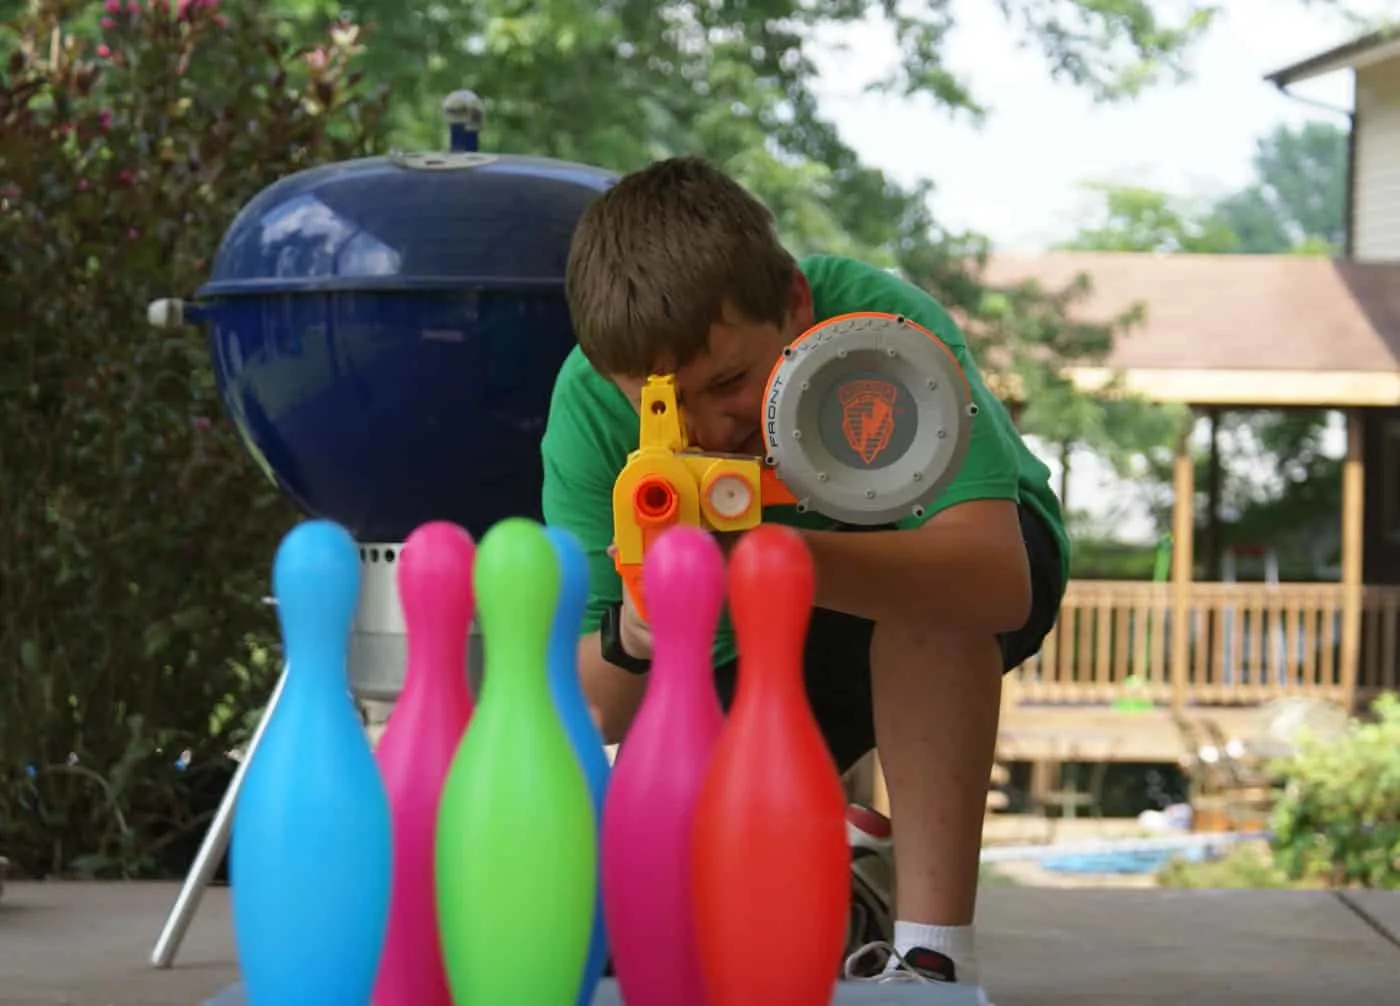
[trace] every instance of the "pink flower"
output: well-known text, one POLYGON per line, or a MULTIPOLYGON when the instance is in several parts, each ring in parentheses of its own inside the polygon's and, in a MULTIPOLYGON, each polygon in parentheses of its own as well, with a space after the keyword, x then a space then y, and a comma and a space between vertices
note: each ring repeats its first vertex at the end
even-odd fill
POLYGON ((323 48, 318 47, 308 52, 305 57, 308 64, 314 69, 321 69, 325 67, 328 61, 327 54, 323 48))
POLYGON ((90 187, 90 182, 84 178, 78 181, 76 186, 79 191, 87 191, 90 187))
POLYGON ((119 14, 122 10, 122 5, 121 0, 107 0, 104 4, 104 10, 109 14, 119 14))
POLYGON ((101 44, 96 47, 96 53, 99 58, 107 59, 111 57, 112 53, 111 49, 105 44, 101 44))
POLYGON ((110 131, 112 122, 113 115, 111 109, 102 109, 99 114, 99 127, 104 132, 110 131))
POLYGON ((133 240, 139 238, 141 233, 139 229, 132 227, 127 232, 127 238, 133 240))
POLYGON ((188 19, 193 11, 201 9, 213 10, 219 6, 219 0, 176 0, 177 19, 188 19))
POLYGON ((103 17, 100 21, 100 25, 105 30, 112 30, 116 28, 117 24, 113 18, 109 17, 103 17))
POLYGON ((221 14, 215 14, 212 19, 215 25, 220 28, 227 28, 230 23, 228 18, 221 14))

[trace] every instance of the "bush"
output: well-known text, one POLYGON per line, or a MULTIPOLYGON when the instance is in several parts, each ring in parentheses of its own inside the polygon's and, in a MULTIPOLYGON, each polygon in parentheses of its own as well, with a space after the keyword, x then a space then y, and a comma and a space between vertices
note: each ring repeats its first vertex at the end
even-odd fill
POLYGON ((1296 756, 1279 765, 1285 784, 1272 816, 1274 861, 1286 876, 1298 881, 1320 881, 1334 887, 1400 888, 1400 698, 1390 693, 1374 702, 1371 721, 1355 723, 1343 738, 1323 741, 1305 740, 1296 756))
POLYGON ((1075 579, 1152 580, 1156 561, 1156 546, 1126 543, 1089 535, 1074 535, 1072 542, 1072 575, 1075 579))
POLYGON ((0 449, 4 520, 0 538, 0 652, 7 658, 0 705, 0 849, 30 875, 75 869, 102 875, 152 874, 184 867, 168 850, 201 828, 200 806, 218 798, 230 748, 271 687, 274 621, 262 603, 275 543, 296 516, 253 465, 220 407, 204 337, 199 331, 153 332, 145 327, 145 305, 155 297, 187 295, 201 283, 221 235, 243 203, 272 181, 299 169, 368 152, 377 140, 381 100, 361 95, 353 68, 359 38, 344 22, 310 47, 294 46, 264 3, 247 0, 221 8, 215 0, 85 3, 38 0, 0 31, 0 395, 5 403, 0 449))

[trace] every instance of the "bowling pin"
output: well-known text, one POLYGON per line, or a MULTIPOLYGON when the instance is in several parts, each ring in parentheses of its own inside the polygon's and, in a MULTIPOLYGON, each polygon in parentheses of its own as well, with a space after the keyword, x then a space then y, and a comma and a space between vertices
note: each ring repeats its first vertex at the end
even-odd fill
POLYGON ((349 690, 347 668, 348 641, 360 593, 360 565, 356 543, 342 527, 327 520, 302 522, 283 538, 274 561, 273 588, 287 665, 285 684, 247 771, 234 814, 230 857, 232 915, 239 963, 248 1006, 364 1006, 370 999, 385 937, 390 892, 391 826, 387 794, 349 690))
POLYGON ((763 525, 745 534, 730 554, 728 578, 729 608, 739 655, 737 689, 698 798, 694 836, 693 878, 698 940, 710 1006, 813 1006, 830 1002, 843 951, 850 885, 844 796, 838 772, 813 716, 804 688, 803 653, 815 588, 812 558, 798 532, 778 525, 763 525), (781 941, 779 965, 770 953, 755 953, 756 941, 781 941))
POLYGON ((388 792, 393 822, 393 878, 387 936, 374 993, 374 1006, 452 1006, 439 943, 433 861, 439 800, 443 783, 472 713, 466 666, 469 629, 473 613, 472 573, 475 545, 467 531, 447 521, 423 524, 410 535, 400 553, 396 573, 399 595, 407 632, 407 656, 403 688, 376 750, 377 760, 388 792))
POLYGON ((706 1001, 695 937, 691 882, 691 844, 696 798, 724 719, 713 681, 711 649, 723 603, 725 587, 724 559, 713 537, 695 527, 677 526, 661 534, 645 556, 642 585, 652 631, 654 655, 644 698, 619 752, 605 807, 602 836, 604 905, 615 974, 627 1006, 705 1006, 706 1001))
MULTIPOLYGON (((594 721, 580 682, 577 659, 580 631, 588 597, 589 575, 586 557, 576 537, 563 527, 546 528, 560 567, 560 592, 551 630, 549 656, 549 680, 553 701, 589 787, 596 829, 601 821, 605 796, 611 768, 599 729, 594 721)), ((576 1001, 577 1006, 589 1006, 607 961, 608 950, 600 890, 595 893, 593 925, 586 962, 576 1001)))
POLYGON ((441 798, 436 849, 439 925, 450 988, 456 1003, 575 1006, 589 946, 597 884, 597 840, 590 792, 550 694, 547 665, 550 630, 559 595, 560 567, 551 542, 540 525, 523 518, 507 518, 489 529, 478 545, 473 578, 485 656, 484 678, 473 716, 450 769, 441 798))

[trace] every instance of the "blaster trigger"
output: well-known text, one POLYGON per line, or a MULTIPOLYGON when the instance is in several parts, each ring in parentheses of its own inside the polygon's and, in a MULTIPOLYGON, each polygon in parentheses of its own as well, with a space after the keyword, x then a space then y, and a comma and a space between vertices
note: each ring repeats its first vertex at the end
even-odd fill
POLYGON ((616 567, 624 588, 627 592, 637 613, 644 622, 649 621, 643 601, 642 578, 643 564, 626 564, 618 563, 616 567))

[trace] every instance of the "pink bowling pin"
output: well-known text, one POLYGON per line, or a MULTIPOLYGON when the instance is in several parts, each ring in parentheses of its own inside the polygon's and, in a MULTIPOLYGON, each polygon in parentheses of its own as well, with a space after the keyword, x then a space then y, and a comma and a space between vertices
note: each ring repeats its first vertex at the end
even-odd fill
POLYGON ((620 749, 605 801, 601 835, 603 908, 614 969, 623 999, 629 1006, 705 1006, 706 999, 694 932, 691 886, 691 844, 693 808, 724 718, 713 683, 711 649, 724 599, 725 565, 718 545, 704 530, 678 525, 662 534, 648 551, 643 567, 643 592, 653 638, 654 654, 645 696, 620 749))
POLYGON ((396 578, 407 631, 407 659, 403 689, 375 753, 389 796, 392 817, 393 867, 388 930, 374 992, 374 1006, 452 1006, 439 942, 434 879, 434 845, 439 798, 443 782, 473 711, 466 664, 469 629, 474 612, 472 580, 475 544, 467 532, 451 522, 430 522, 415 529, 400 554, 396 578))

